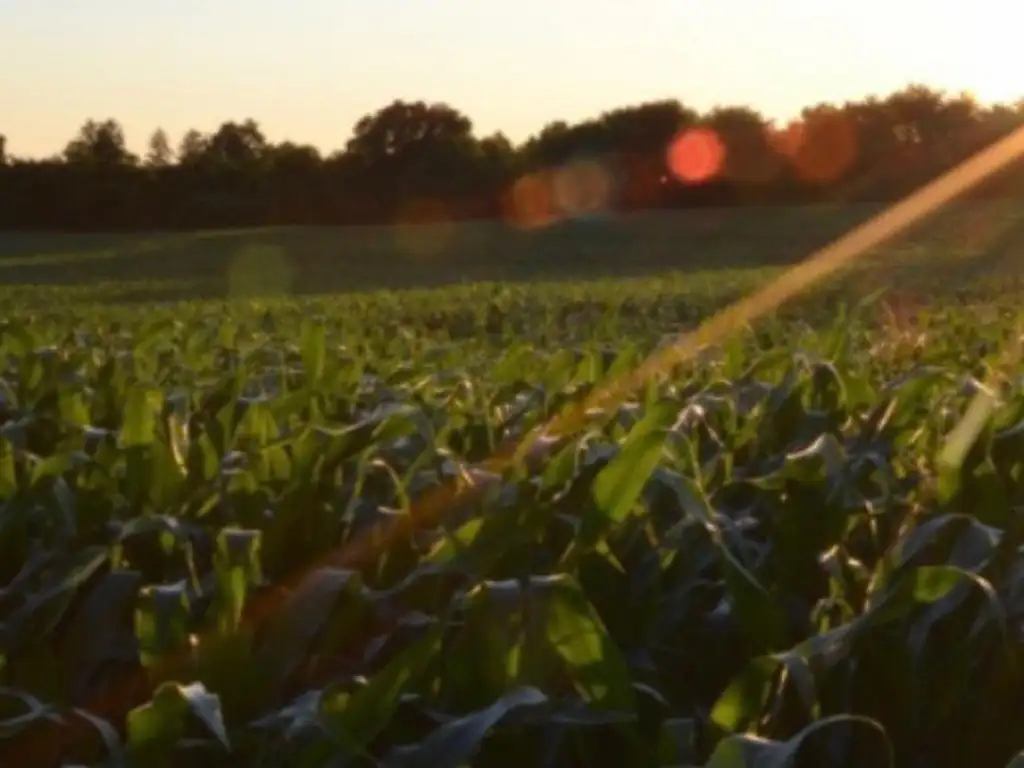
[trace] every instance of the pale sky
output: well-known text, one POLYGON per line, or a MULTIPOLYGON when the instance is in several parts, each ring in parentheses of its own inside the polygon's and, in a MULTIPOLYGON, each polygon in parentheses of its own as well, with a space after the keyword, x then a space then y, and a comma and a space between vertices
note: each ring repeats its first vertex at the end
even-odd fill
POLYGON ((806 104, 887 93, 915 80, 953 91, 970 90, 983 100, 1013 100, 1024 95, 1024 2, 1009 0, 141 0, 0 0, 0 128, 15 156, 42 156, 59 152, 87 118, 118 118, 133 148, 140 151, 155 127, 167 129, 175 145, 188 127, 212 132, 224 120, 254 117, 271 140, 293 139, 329 150, 342 147, 356 119, 396 98, 446 101, 471 117, 479 135, 500 129, 517 142, 555 118, 578 120, 610 108, 652 99, 674 98, 702 110, 718 104, 750 104, 772 117, 788 118, 806 104))

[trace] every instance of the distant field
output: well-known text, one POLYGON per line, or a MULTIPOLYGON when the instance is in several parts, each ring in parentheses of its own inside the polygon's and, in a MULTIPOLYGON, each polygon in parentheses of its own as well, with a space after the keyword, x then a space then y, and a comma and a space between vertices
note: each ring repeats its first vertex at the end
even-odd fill
MULTIPOLYGON (((241 231, 131 235, 83 235, 30 233, 0 234, 0 285, 107 287, 100 293, 108 300, 142 301, 345 292, 377 289, 418 288, 479 281, 522 282, 652 276, 660 273, 772 267, 794 262, 875 213, 874 206, 711 210, 643 214, 613 219, 573 222, 527 232, 498 223, 352 228, 263 229, 241 231)), ((883 253, 902 257, 887 263, 905 266, 923 258, 932 269, 982 268, 986 262, 1006 262, 1008 247, 1020 247, 1021 218, 1018 205, 976 204, 949 211, 883 253)))

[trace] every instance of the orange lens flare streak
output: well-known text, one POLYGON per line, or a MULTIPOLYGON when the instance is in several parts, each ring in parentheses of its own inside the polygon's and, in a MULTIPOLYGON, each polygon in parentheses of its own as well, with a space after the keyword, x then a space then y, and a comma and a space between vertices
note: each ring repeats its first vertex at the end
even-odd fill
POLYGON ((768 313, 932 213, 1024 154, 1024 127, 981 152, 954 169, 817 252, 757 292, 716 313, 695 330, 681 334, 674 343, 653 354, 634 371, 618 378, 583 401, 568 408, 518 443, 509 443, 475 469, 476 481, 445 485, 428 493, 414 504, 408 515, 359 538, 324 558, 313 570, 320 567, 353 567, 421 524, 434 522, 442 511, 457 503, 473 501, 503 471, 522 456, 534 461, 544 455, 549 447, 585 426, 587 411, 614 407, 651 380, 692 359, 700 349, 724 339, 728 333, 768 313))

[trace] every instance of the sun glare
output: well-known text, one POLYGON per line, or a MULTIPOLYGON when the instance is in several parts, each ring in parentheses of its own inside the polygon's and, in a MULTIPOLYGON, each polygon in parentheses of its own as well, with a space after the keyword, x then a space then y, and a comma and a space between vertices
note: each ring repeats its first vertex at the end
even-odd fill
POLYGON ((1024 55, 1017 37, 1024 14, 1019 10, 1011 10, 1008 3, 1007 10, 1011 23, 1003 25, 990 24, 984 35, 962 35, 963 45, 950 52, 950 80, 960 83, 980 101, 986 103, 1002 102, 1012 104, 1024 99, 1024 55))

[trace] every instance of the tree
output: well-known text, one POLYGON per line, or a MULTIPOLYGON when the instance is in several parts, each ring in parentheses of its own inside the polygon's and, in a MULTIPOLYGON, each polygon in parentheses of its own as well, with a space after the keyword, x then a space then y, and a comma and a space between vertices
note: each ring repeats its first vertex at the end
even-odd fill
MULTIPOLYGON (((470 118, 447 104, 396 100, 358 121, 345 148, 323 157, 315 147, 269 141, 255 119, 225 121, 214 132, 186 131, 175 153, 163 129, 152 133, 142 164, 128 151, 122 127, 113 119, 87 121, 58 156, 43 160, 12 159, 0 136, 0 228, 89 228, 220 227, 295 224, 369 223, 497 216, 519 208, 529 213, 574 212, 746 204, 893 200, 1024 125, 1024 102, 986 106, 965 94, 950 95, 916 84, 886 96, 809 106, 791 123, 777 128, 753 108, 729 105, 700 113, 671 98, 623 106, 580 121, 555 120, 517 146, 499 132, 477 139, 470 118), (686 157, 713 167, 701 183, 677 183, 667 164, 680 164, 686 157)), ((973 196, 1024 197, 1024 167, 1019 164, 972 191, 973 196)))
POLYGON ((901 143, 914 145, 923 144, 930 145, 939 131, 939 117, 944 105, 944 94, 921 84, 912 84, 902 90, 894 93, 885 100, 885 107, 893 121, 897 138, 901 143))
POLYGON ((780 172, 782 165, 781 158, 770 145, 769 138, 770 122, 754 109, 743 106, 717 108, 711 111, 704 121, 715 133, 724 147, 724 164, 720 171, 720 178, 739 187, 759 186, 771 182, 780 172))
POLYGON ((663 153, 664 149, 677 133, 685 127, 696 124, 700 114, 675 100, 662 100, 643 103, 606 112, 600 118, 612 146, 617 150, 638 153, 663 153))
POLYGON ((184 165, 193 165, 201 162, 206 155, 209 142, 209 139, 197 130, 191 128, 183 136, 179 144, 179 148, 177 154, 180 163, 184 165))
POLYGON ((90 119, 81 128, 78 135, 65 147, 63 155, 68 163, 110 168, 135 164, 138 160, 127 148, 123 128, 116 120, 110 119, 100 122, 90 119))
POLYGON ((671 177, 667 162, 668 152, 676 137, 688 127, 695 125, 701 119, 698 113, 675 100, 662 100, 642 103, 609 111, 603 114, 600 121, 604 128, 607 146, 614 152, 619 173, 617 196, 620 206, 628 210, 644 209, 657 206, 666 199, 666 181, 671 177))
POLYGON ((148 151, 146 156, 145 163, 148 167, 155 168, 163 168, 169 166, 173 161, 174 157, 168 136, 162 128, 158 128, 150 137, 148 145, 148 151))
POLYGON ((300 145, 287 141, 274 146, 268 146, 265 150, 271 173, 293 178, 309 178, 318 171, 323 161, 319 152, 315 147, 308 145, 300 145))
POLYGON ((346 151, 352 170, 361 178, 367 192, 375 197, 386 216, 391 217, 402 201, 425 197, 437 199, 466 193, 468 179, 473 178, 477 148, 470 119, 457 110, 445 104, 396 101, 357 122, 352 139, 347 142, 346 151))
POLYGON ((530 137, 523 146, 521 152, 525 165, 531 168, 542 168, 560 164, 573 154, 576 143, 576 131, 565 120, 557 120, 547 124, 535 135, 530 137))
POLYGON ((415 151, 422 151, 453 143, 464 143, 472 140, 472 124, 469 118, 445 104, 427 104, 423 101, 407 102, 397 100, 373 114, 364 117, 357 122, 353 137, 347 142, 347 152, 371 162, 378 162, 387 158, 401 158, 415 151))
POLYGON ((477 144, 477 150, 480 160, 482 176, 494 183, 500 183, 508 178, 515 170, 517 156, 515 148, 507 137, 499 132, 483 138, 477 144))
POLYGON ((319 152, 315 147, 286 142, 265 148, 266 171, 269 189, 275 201, 275 218, 281 222, 313 223, 316 219, 317 213, 322 209, 324 164, 319 152))
POLYGON ((206 142, 205 152, 213 162, 235 169, 250 168, 262 158, 268 149, 268 143, 257 123, 250 118, 241 123, 225 122, 218 129, 206 142))

